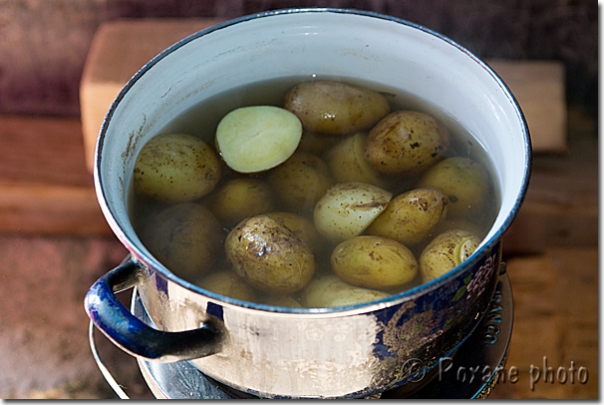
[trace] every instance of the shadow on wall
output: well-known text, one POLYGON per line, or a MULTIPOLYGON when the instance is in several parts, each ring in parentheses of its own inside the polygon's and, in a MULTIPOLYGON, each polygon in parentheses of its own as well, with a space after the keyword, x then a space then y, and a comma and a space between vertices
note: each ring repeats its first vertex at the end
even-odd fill
POLYGON ((567 73, 567 99, 569 103, 581 105, 587 111, 597 117, 598 51, 598 4, 592 0, 500 0, 495 2, 468 0, 425 0, 420 2, 413 0, 333 0, 311 1, 275 0, 206 0, 202 2, 190 0, 57 0, 0 0, 0 79, 0 114, 36 114, 74 116, 79 114, 79 84, 89 45, 97 28, 102 22, 122 18, 165 18, 210 17, 229 18, 274 9, 294 7, 335 7, 368 10, 387 14, 417 23, 442 33, 484 58, 537 59, 564 61, 567 73))

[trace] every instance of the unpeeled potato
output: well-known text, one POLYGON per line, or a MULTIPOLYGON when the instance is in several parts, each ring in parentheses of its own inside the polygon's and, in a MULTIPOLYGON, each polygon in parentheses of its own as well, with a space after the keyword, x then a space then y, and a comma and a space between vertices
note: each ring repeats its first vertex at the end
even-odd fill
POLYGON ((274 195, 269 185, 258 179, 250 178, 236 178, 227 182, 218 189, 210 198, 207 205, 216 216, 220 220, 231 226, 236 224, 246 217, 268 212, 272 211, 275 207, 274 195))
POLYGON ((430 167, 442 159, 449 146, 449 133, 445 126, 430 115, 421 112, 404 110, 400 110, 391 113, 376 124, 369 133, 365 147, 364 157, 371 166, 379 172, 391 175, 398 175, 410 177, 418 174, 430 167))
POLYGON ((133 183, 135 193, 156 200, 170 202, 186 202, 195 200, 211 192, 219 181, 221 172, 220 161, 214 150, 207 144, 201 140, 191 135, 180 133, 159 134, 149 140, 142 148, 137 157, 133 172, 133 183))
POLYGON ((313 276, 315 267, 313 254, 309 247, 290 230, 278 221, 266 215, 257 215, 241 221, 228 235, 225 242, 226 255, 238 275, 251 285, 261 290, 271 293, 287 294, 295 292, 303 288, 313 276))
POLYGON ((446 216, 447 208, 447 198, 436 188, 417 188, 394 197, 386 208, 371 224, 367 230, 366 234, 381 236, 395 240, 407 246, 415 245, 423 241, 437 224, 446 216))
POLYGON ((490 191, 490 181, 488 172, 485 166, 481 163, 475 160, 464 157, 451 157, 440 162, 426 171, 421 177, 418 184, 421 187, 434 187, 439 189, 449 199, 448 213, 451 218, 469 218, 478 216, 485 207, 490 191))
POLYGON ((380 290, 387 290, 399 288, 412 281, 417 275, 419 268, 416 258, 406 246, 393 240, 376 236, 362 235, 347 240, 336 246, 331 257, 331 262, 333 270, 341 279, 350 284, 361 287, 380 290))
POLYGON ((354 286, 345 282, 334 274, 316 275, 301 292, 301 301, 304 306, 310 308, 334 307, 358 304, 381 299, 388 297, 391 294, 381 291, 354 286))
POLYGON ((437 278, 447 273, 454 268, 458 266, 470 257, 478 247, 481 241, 479 238, 470 232, 458 229, 453 229, 440 234, 430 242, 422 252, 419 260, 421 276, 424 283, 437 278))
POLYGON ((207 275, 196 282, 197 285, 208 290, 228 297, 251 302, 257 300, 258 295, 255 289, 243 281, 234 271, 224 269, 222 270, 215 271, 207 275))
POLYGON ((383 188, 391 187, 392 179, 388 178, 370 166, 364 157, 365 144, 367 137, 367 133, 359 132, 344 138, 326 153, 325 160, 335 181, 343 183, 348 182, 362 182, 374 185, 383 188))
POLYGON ((160 212, 150 220, 141 235, 142 242, 155 257, 171 271, 178 276, 190 281, 195 280, 209 271, 220 253, 224 237, 220 224, 213 214, 205 207, 196 203, 181 203, 169 207, 160 212))
POLYGON ((333 183, 327 166, 323 160, 317 156, 303 151, 297 151, 286 161, 268 172, 269 183, 285 209, 295 212, 308 212, 312 210, 316 203, 333 183))
POLYGON ((332 135, 350 134, 369 129, 390 111, 390 106, 387 99, 380 93, 346 83, 324 80, 299 83, 286 94, 284 106, 287 110, 291 111, 299 117, 305 130, 317 133, 332 135))

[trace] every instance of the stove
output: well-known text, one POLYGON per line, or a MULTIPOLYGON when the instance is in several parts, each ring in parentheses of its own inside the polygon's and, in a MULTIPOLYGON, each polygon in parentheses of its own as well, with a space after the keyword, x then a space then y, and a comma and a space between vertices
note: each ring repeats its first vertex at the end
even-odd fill
MULTIPOLYGON (((483 319, 474 331, 457 350, 453 356, 440 359, 435 367, 430 370, 416 374, 411 381, 401 386, 370 397, 386 399, 463 399, 486 398, 498 382, 506 361, 513 323, 513 303, 511 287, 507 274, 503 272, 499 278, 497 286, 489 307, 483 319)), ((159 399, 234 399, 257 398, 247 393, 236 390, 208 377, 188 361, 169 363, 163 363, 137 358, 140 371, 152 395, 159 399)), ((129 398, 102 361, 96 348, 93 325, 91 322, 89 333, 90 343, 94 357, 103 375, 111 387, 120 398, 125 399, 129 398)), ((133 314, 146 323, 151 323, 135 289, 132 295, 131 310, 133 314)), ((413 363, 404 366, 413 367, 413 363)))

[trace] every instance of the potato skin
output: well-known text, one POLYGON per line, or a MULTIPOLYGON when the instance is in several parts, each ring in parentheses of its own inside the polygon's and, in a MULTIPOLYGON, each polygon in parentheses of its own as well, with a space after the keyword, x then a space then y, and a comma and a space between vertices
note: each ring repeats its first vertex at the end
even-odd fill
POLYGON ((485 166, 477 161, 464 157, 450 157, 438 163, 426 171, 420 178, 418 185, 422 187, 434 187, 439 189, 448 198, 449 202, 448 213, 451 218, 467 218, 476 217, 484 209, 490 190, 490 181, 488 172, 485 166))
POLYGON ((433 117, 427 114, 415 111, 400 110, 391 113, 376 124, 369 132, 364 154, 366 161, 376 170, 384 174, 410 176, 417 175, 442 159, 449 146, 450 141, 448 130, 438 121, 433 117))
POLYGON ((344 281, 353 285, 366 288, 381 290, 387 290, 401 287, 413 280, 418 272, 419 266, 413 253, 405 246, 393 240, 376 236, 362 235, 347 240, 336 246, 331 257, 331 264, 334 272, 344 281))
POLYGON ((333 307, 357 304, 382 299, 391 295, 386 292, 358 287, 354 286, 343 281, 336 275, 334 273, 315 276, 301 292, 301 302, 304 307, 311 308, 316 308, 333 307))
POLYGON ((423 282, 427 282, 443 275, 462 263, 471 256, 477 248, 481 241, 478 237, 471 233, 460 229, 453 229, 440 234, 430 242, 422 252, 419 261, 421 274, 423 282))
POLYGON ((285 97, 284 107, 298 116, 302 123, 304 129, 312 132, 330 135, 343 135, 368 130, 391 110, 387 99, 379 93, 371 90, 345 83, 325 80, 300 83, 290 90, 285 97))
POLYGON ((181 203, 165 209, 152 218, 141 234, 141 239, 143 243, 153 255, 171 271, 178 276, 191 281, 198 278, 209 271, 221 251, 224 236, 219 222, 208 209, 198 203, 181 203))
POLYGON ((188 202, 199 198, 211 192, 219 181, 221 173, 220 159, 212 147, 201 140, 191 135, 180 133, 158 134, 144 145, 136 159, 133 175, 134 191, 139 195, 166 202, 188 202))
POLYGON ((272 211, 275 207, 273 191, 269 185, 260 180, 252 178, 236 178, 227 182, 218 189, 209 199, 207 205, 220 221, 222 221, 231 226, 235 225, 246 217, 272 211))
POLYGON ((447 199, 437 188, 417 188, 394 197, 386 208, 372 223, 367 230, 367 234, 385 237, 395 240, 407 246, 415 245, 423 241, 430 233, 433 228, 446 216, 447 208, 447 199))
POLYGON ((304 242, 311 250, 315 255, 319 252, 323 251, 325 247, 324 240, 323 238, 316 229, 313 222, 299 215, 288 212, 278 211, 280 212, 274 212, 266 213, 266 215, 282 224, 294 233, 294 235, 304 242))
POLYGON ((323 160, 317 156, 306 152, 297 151, 286 161, 272 170, 268 174, 268 181, 284 208, 289 211, 304 213, 312 210, 317 202, 325 193, 333 183, 327 166, 323 160))
POLYGON ((290 230, 277 221, 265 215, 257 215, 241 221, 228 235, 225 242, 225 247, 227 258, 231 263, 236 273, 252 286, 267 292, 285 294, 293 293, 303 288, 313 276, 315 267, 313 254, 309 247, 303 242, 290 230))

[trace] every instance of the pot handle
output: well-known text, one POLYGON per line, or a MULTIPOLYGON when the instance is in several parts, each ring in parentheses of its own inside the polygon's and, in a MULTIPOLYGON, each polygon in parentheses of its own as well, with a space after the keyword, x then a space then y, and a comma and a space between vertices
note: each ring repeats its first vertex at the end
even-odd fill
POLYGON ((123 350, 135 356, 163 362, 169 362, 199 358, 219 352, 226 335, 222 324, 212 319, 203 322, 198 329, 176 332, 160 331, 147 325, 132 314, 117 298, 115 293, 136 286, 142 280, 143 274, 140 263, 128 257, 126 260, 96 281, 87 292, 84 302, 86 312, 96 327, 102 331, 107 337, 123 350))

